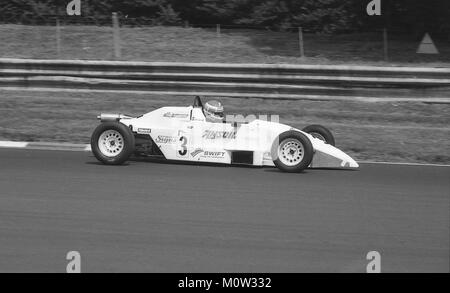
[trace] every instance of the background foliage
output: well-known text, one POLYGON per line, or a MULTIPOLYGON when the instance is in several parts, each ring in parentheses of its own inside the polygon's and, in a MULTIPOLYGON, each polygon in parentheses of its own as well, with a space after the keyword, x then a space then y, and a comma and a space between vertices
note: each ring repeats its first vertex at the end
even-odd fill
MULTIPOLYGON (((374 29, 379 29, 385 26, 415 33, 421 33, 425 30, 430 32, 443 33, 450 33, 450 0, 382 0, 383 17, 369 17, 366 13, 366 7, 370 0, 81 0, 82 6, 82 17, 108 20, 112 12, 119 12, 122 17, 147 21, 151 24, 174 25, 188 23, 201 25, 216 24, 242 26, 263 26, 281 30, 301 26, 312 32, 351 32, 374 29)), ((65 7, 69 0, 0 0, 0 22, 7 23, 45 24, 49 16, 65 15, 65 7)))

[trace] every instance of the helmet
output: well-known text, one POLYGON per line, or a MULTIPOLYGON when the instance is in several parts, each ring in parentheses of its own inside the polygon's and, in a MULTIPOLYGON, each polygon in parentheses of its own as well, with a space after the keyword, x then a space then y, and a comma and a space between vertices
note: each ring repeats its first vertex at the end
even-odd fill
POLYGON ((224 118, 224 110, 222 105, 219 101, 213 100, 206 102, 204 106, 204 113, 207 121, 210 122, 223 122, 224 118))

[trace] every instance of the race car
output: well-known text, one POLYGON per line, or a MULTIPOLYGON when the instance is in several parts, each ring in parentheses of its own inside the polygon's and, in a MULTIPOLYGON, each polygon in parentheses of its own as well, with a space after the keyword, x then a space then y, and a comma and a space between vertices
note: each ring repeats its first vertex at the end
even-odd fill
POLYGON ((91 149, 96 158, 104 164, 113 165, 124 164, 132 155, 157 158, 168 160, 204 163, 231 164, 241 164, 255 166, 275 166, 285 172, 300 172, 307 168, 358 168, 358 163, 348 155, 334 146, 335 141, 331 132, 323 126, 317 125, 312 125, 300 130, 284 124, 262 119, 253 119, 252 121, 226 120, 222 122, 211 122, 206 119, 206 110, 200 98, 196 96, 193 105, 185 107, 163 107, 137 117, 120 114, 102 114, 97 118, 102 122, 94 131, 91 138, 91 149))

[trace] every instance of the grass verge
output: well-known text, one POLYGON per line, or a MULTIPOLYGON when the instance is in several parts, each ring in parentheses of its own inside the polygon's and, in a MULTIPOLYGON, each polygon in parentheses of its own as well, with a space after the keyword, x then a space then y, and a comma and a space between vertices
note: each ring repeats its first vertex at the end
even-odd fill
MULTIPOLYGON (((299 58, 298 34, 294 32, 277 32, 265 30, 235 29, 222 29, 219 38, 214 29, 171 27, 142 27, 138 28, 122 27, 120 31, 121 38, 122 60, 184 62, 262 63, 282 63, 382 65, 433 66, 450 66, 450 40, 434 39, 440 55, 415 54, 422 38, 405 34, 389 35, 389 62, 384 62, 383 37, 381 32, 330 35, 304 34, 306 58, 299 58)), ((90 59, 113 60, 113 36, 111 27, 89 26, 65 26, 61 28, 60 53, 57 52, 56 27, 50 26, 0 25, 0 37, 2 41, 0 52, 0 57, 50 59, 90 59)))

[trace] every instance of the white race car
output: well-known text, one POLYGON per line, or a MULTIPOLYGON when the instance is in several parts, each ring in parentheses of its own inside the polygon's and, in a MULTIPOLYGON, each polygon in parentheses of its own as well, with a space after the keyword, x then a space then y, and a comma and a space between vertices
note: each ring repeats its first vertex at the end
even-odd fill
POLYGON ((94 131, 91 138, 91 148, 96 158, 103 163, 114 165, 121 164, 128 160, 131 155, 156 157, 168 160, 211 163, 232 164, 243 164, 255 166, 275 166, 286 172, 299 172, 309 167, 316 168, 358 168, 358 163, 349 156, 334 146, 334 138, 330 131, 319 125, 311 125, 302 130, 296 129, 284 124, 256 119, 250 122, 228 121, 221 123, 206 122, 202 103, 199 97, 195 97, 194 105, 186 107, 163 107, 138 117, 131 117, 120 114, 102 114, 98 117, 102 122, 94 131))

